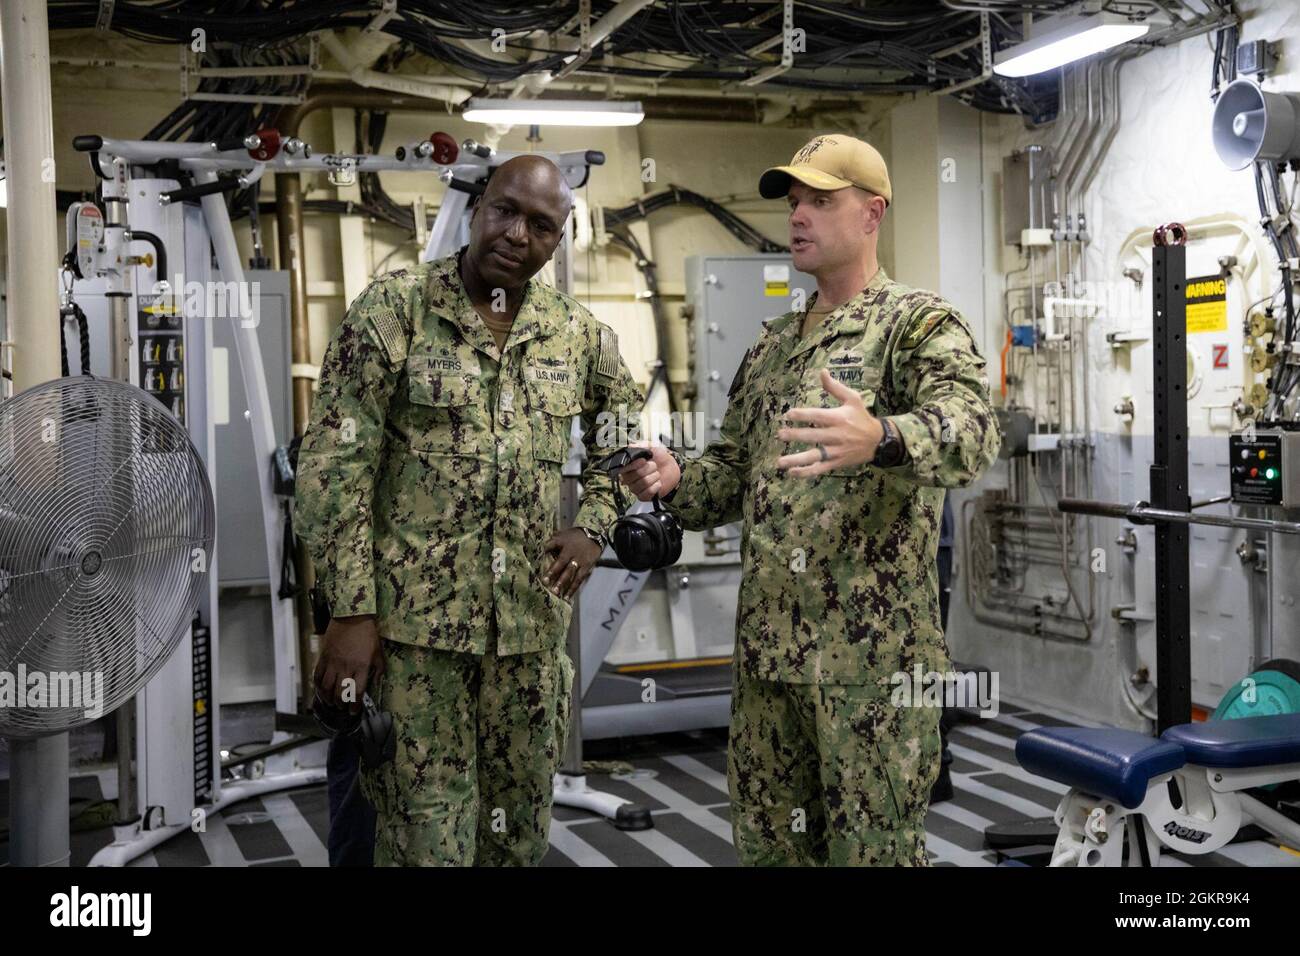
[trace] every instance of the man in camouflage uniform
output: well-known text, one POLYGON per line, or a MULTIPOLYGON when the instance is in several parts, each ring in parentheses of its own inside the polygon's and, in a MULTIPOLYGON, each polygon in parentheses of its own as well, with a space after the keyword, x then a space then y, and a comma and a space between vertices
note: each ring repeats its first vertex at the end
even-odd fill
POLYGON ((580 304, 533 278, 557 248, 572 205, 572 194, 556 166, 540 157, 523 155, 499 166, 474 211, 469 244, 456 255, 379 278, 354 300, 328 350, 299 462, 296 516, 333 615, 314 677, 323 700, 357 705, 368 683, 378 681, 377 705, 394 715, 397 759, 362 777, 363 790, 377 809, 377 864, 537 864, 546 852, 553 782, 565 743, 573 669, 564 647, 573 596, 602 551, 602 534, 617 516, 608 477, 588 467, 575 527, 555 534, 562 467, 569 454, 572 418, 580 414, 590 458, 595 458, 596 417, 604 410, 634 418, 640 411, 641 395, 619 355, 615 335, 580 304))
POLYGON ((876 263, 876 239, 891 190, 883 159, 870 145, 842 135, 810 141, 787 166, 767 170, 759 184, 764 197, 788 196, 794 267, 817 277, 818 291, 806 308, 769 321, 735 376, 719 439, 694 460, 656 446, 653 459, 627 468, 619 477, 642 500, 660 492, 689 529, 703 530, 743 519, 742 574, 738 606, 728 773, 735 847, 745 864, 927 865, 923 814, 940 765, 939 709, 914 698, 896 702, 894 675, 947 671, 950 665, 940 624, 935 558, 944 488, 972 483, 994 459, 999 442, 982 359, 965 320, 940 296, 894 283, 876 263))

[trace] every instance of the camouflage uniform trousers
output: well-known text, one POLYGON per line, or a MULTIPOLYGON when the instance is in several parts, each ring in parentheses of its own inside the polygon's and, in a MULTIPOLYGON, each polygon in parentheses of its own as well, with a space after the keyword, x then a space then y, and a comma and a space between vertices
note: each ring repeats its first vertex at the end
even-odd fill
POLYGON ((759 679, 734 668, 729 744, 728 776, 735 847, 743 865, 928 866, 924 825, 930 791, 940 768, 939 707, 893 706, 889 689, 841 684, 797 684, 759 679))
POLYGON ((569 724, 573 665, 564 649, 498 656, 492 638, 483 656, 384 641, 386 665, 376 705, 392 713, 398 741, 396 759, 373 771, 362 770, 362 789, 377 811, 375 865, 385 866, 482 866, 537 865, 547 852, 554 777, 560 766, 569 724))

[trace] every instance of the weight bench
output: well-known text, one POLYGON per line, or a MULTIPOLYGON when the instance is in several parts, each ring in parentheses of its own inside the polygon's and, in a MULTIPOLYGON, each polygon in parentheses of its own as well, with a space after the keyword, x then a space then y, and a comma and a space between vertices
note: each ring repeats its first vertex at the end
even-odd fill
POLYGON ((1059 830, 1050 866, 1121 866, 1126 836, 1129 849, 1128 865, 1156 865, 1162 845, 1185 854, 1208 854, 1228 844, 1243 825, 1254 823, 1291 848, 1300 849, 1300 825, 1242 790, 1300 779, 1300 713, 1181 724, 1169 728, 1157 739, 1132 731, 1104 728, 1038 728, 1018 737, 1015 756, 1027 771, 1071 786, 1054 815, 1059 830))

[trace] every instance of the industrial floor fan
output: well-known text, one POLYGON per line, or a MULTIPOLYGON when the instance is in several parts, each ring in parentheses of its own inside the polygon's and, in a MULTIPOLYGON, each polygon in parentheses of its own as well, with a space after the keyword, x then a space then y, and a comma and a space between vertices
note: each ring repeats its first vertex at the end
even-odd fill
MULTIPOLYGON (((18 746, 33 739, 66 732, 109 713, 137 694, 165 663, 190 628, 213 557, 216 506, 204 464, 183 427, 152 395, 120 381, 83 376, 55 379, 29 389, 0 404, 0 682, 0 734, 18 746)), ((11 792, 11 822, 18 823, 21 807, 44 827, 68 827, 68 808, 42 800, 42 774, 15 760, 11 792)), ((21 834, 11 826, 11 862, 19 862, 21 834)))

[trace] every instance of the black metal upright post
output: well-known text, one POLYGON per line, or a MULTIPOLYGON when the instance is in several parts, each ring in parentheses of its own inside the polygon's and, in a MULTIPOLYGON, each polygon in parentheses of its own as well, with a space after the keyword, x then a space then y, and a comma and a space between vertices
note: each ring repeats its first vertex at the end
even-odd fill
MULTIPOLYGON (((560 772, 572 776, 583 776, 583 765, 581 643, 581 614, 578 595, 573 598, 570 625, 566 639, 568 653, 573 663, 574 673, 573 687, 571 693, 571 717, 560 772)), ((570 528, 576 518, 579 507, 579 481, 577 477, 567 475, 562 478, 559 517, 559 528, 570 528)))
MULTIPOLYGON (((1150 472, 1150 494, 1153 507, 1190 512, 1188 481, 1186 365, 1186 249, 1182 244, 1153 246, 1154 457, 1150 472)), ((1157 710, 1157 734, 1174 725, 1191 722, 1191 699, 1189 530, 1186 524, 1158 522, 1155 529, 1156 542, 1157 710)))

